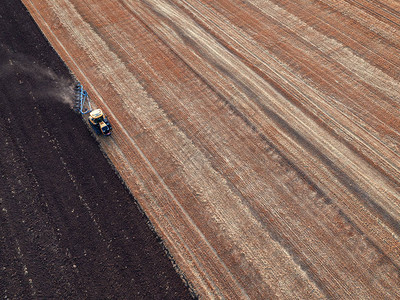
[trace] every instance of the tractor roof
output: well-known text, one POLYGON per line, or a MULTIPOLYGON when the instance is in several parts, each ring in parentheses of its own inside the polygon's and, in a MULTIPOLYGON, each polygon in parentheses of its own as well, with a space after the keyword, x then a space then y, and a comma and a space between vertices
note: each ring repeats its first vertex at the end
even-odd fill
POLYGON ((91 117, 95 119, 100 117, 103 116, 103 113, 101 109, 97 109, 93 110, 90 114, 90 118, 91 117))

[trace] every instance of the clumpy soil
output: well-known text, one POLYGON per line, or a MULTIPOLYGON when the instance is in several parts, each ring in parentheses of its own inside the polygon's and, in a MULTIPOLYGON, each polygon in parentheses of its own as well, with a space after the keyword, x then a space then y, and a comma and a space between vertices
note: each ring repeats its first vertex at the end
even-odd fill
POLYGON ((137 206, 135 200, 122 183, 100 150, 96 141, 78 114, 74 113, 69 102, 72 92, 73 79, 66 67, 48 43, 22 4, 16 0, 4 0, 0 6, 0 177, 0 295, 1 299, 48 298, 98 299, 102 298, 131 299, 191 299, 193 295, 173 266, 159 239, 150 228, 147 219, 137 206))

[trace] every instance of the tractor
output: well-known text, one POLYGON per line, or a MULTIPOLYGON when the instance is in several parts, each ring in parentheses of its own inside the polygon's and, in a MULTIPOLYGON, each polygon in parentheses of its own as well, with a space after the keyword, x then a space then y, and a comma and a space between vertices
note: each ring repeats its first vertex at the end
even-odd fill
POLYGON ((105 115, 102 111, 101 109, 96 109, 92 111, 91 111, 88 119, 89 123, 93 129, 96 133, 96 134, 101 135, 109 136, 111 134, 111 130, 112 128, 110 123, 105 115))
POLYGON ((101 135, 107 136, 111 135, 111 131, 112 127, 108 119, 102 111, 101 109, 92 110, 91 103, 87 92, 83 89, 82 85, 78 82, 75 87, 75 103, 74 107, 75 111, 83 115, 89 114, 88 122, 96 133, 96 134, 101 135))

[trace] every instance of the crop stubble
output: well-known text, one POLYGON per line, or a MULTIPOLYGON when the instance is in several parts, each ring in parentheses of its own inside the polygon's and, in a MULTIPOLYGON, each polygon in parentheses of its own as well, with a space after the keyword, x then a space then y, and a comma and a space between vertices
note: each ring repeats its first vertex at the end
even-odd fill
POLYGON ((210 1, 203 0, 139 1, 46 1, 24 0, 25 4, 51 43, 95 100, 110 116, 115 128, 114 136, 101 144, 148 215, 181 268, 202 296, 314 298, 327 297, 399 297, 399 141, 399 15, 394 2, 345 1, 210 1))

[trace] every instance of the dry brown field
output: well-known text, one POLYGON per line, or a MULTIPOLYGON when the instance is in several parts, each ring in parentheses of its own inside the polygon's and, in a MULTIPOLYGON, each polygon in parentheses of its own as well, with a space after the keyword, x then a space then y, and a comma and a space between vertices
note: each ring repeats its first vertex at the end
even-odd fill
POLYGON ((93 101, 107 113, 115 130, 111 138, 101 140, 101 145, 146 213, 185 276, 201 298, 256 299, 288 298, 312 299, 317 298, 391 299, 400 297, 400 190, 399 181, 400 159, 400 101, 400 5, 398 1, 338 0, 247 0, 243 1, 175 0, 22 0, 52 45, 79 81, 86 87, 93 101))

